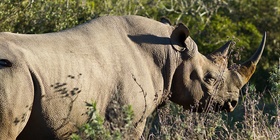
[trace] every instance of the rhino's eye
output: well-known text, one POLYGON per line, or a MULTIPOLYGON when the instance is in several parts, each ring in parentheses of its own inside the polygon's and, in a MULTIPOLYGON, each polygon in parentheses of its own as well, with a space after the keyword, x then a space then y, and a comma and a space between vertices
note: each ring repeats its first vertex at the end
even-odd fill
POLYGON ((216 80, 217 79, 211 78, 205 78, 205 82, 209 84, 210 85, 214 85, 214 84, 216 80))
POLYGON ((212 75, 208 73, 208 74, 205 75, 204 80, 207 84, 212 85, 214 85, 216 81, 216 77, 215 79, 213 75, 212 77, 212 75))

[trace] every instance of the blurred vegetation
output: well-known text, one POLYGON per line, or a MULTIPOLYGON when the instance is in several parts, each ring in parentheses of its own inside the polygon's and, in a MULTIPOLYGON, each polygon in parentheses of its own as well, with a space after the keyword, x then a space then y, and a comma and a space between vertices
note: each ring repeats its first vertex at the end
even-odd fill
MULTIPOLYGON (((258 89, 250 94, 261 93, 263 101, 257 102, 269 108, 268 110, 272 110, 271 116, 275 116, 279 115, 278 106, 280 93, 279 84, 279 66, 278 62, 280 55, 280 0, 269 0, 265 1, 261 0, 215 0, 211 1, 207 0, 102 0, 9 0, 1 0, 0 5, 0 32, 4 32, 25 33, 29 34, 33 33, 37 34, 42 33, 54 32, 73 27, 100 16, 113 15, 139 15, 158 20, 162 17, 169 18, 174 25, 180 22, 185 23, 190 29, 192 38, 195 40, 199 47, 199 51, 206 54, 211 52, 229 40, 233 40, 237 43, 235 48, 232 48, 232 61, 236 63, 240 63, 247 59, 252 55, 259 45, 263 34, 266 30, 268 36, 265 50, 256 72, 250 81, 251 84, 258 89)), ((244 107, 238 110, 231 114, 237 116, 243 113, 241 118, 244 120, 244 107)), ((238 135, 233 133, 228 129, 223 130, 230 138, 238 135)), ((204 133, 202 128, 194 128, 193 131, 204 133)), ((225 127, 222 125, 218 127, 210 128, 219 130, 225 127)), ((165 133, 168 129, 163 128, 158 132, 165 133)), ((249 136, 255 136, 256 130, 246 138, 252 139, 249 136)), ((197 126, 205 126, 196 122, 197 126)), ((246 104, 244 101, 239 104, 246 104)), ((211 131, 206 134, 213 134, 211 131)), ((264 134, 261 131, 256 133, 264 134)), ((182 126, 186 128, 192 126, 182 126)), ((217 123, 221 122, 218 118, 217 123)), ((257 107, 257 104, 252 105, 257 107)))

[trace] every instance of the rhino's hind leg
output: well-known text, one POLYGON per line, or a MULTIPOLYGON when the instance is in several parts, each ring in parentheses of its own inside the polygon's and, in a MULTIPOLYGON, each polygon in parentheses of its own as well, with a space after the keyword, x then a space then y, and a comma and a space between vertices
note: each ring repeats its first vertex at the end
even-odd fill
POLYGON ((32 79, 26 66, 22 66, 21 64, 11 65, 10 61, 1 59, 0 62, 1 69, 0 70, 0 81, 1 79, 0 86, 0 140, 15 140, 17 136, 18 136, 25 126, 30 116, 34 95, 32 79))
POLYGON ((28 122, 23 130, 17 138, 17 140, 29 140, 34 139, 47 140, 56 139, 55 135, 52 133, 51 129, 47 127, 48 125, 46 124, 44 115, 42 114, 41 97, 42 96, 41 93, 42 92, 40 87, 41 87, 39 82, 36 76, 33 72, 29 72, 31 73, 32 80, 34 87, 34 99, 33 103, 32 112, 28 121, 28 122))

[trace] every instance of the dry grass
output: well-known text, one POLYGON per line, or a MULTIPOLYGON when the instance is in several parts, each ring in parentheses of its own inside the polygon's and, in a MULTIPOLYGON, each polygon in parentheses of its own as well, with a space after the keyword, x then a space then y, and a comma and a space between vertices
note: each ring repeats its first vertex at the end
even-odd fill
POLYGON ((261 93, 256 93, 253 86, 248 86, 244 88, 248 93, 244 96, 242 96, 239 105, 235 111, 231 113, 221 112, 214 112, 211 108, 208 112, 202 113, 196 113, 189 111, 184 111, 181 107, 170 102, 168 102, 166 106, 157 110, 153 115, 154 119, 151 117, 149 122, 147 122, 147 126, 144 135, 145 139, 214 139, 252 139, 256 140, 263 139, 268 139, 275 140, 280 138, 280 120, 279 116, 280 111, 278 107, 279 105, 279 97, 273 97, 275 102, 270 104, 265 104, 261 93), (148 123, 153 123, 152 125, 148 123))

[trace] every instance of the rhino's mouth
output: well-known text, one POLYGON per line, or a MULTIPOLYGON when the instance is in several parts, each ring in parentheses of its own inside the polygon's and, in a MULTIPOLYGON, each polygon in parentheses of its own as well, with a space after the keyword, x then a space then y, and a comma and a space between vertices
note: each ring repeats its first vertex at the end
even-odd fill
POLYGON ((235 111, 234 110, 238 103, 238 96, 234 96, 236 95, 232 93, 234 92, 227 92, 227 95, 229 96, 210 96, 209 92, 207 92, 206 96, 197 103, 194 108, 196 107, 197 109, 196 108, 195 112, 202 112, 206 111, 206 112, 211 110, 211 109, 216 112, 224 111, 229 112, 235 111))
POLYGON ((227 92, 227 95, 229 96, 221 96, 221 97, 219 96, 215 98, 214 96, 213 100, 215 108, 215 111, 223 111, 232 112, 234 110, 238 103, 238 96, 237 97, 233 95, 239 95, 237 93, 227 92))
POLYGON ((216 102, 208 103, 207 106, 204 106, 203 104, 196 106, 199 108, 195 111, 201 112, 206 111, 209 109, 211 110, 211 108, 214 110, 212 111, 218 112, 223 111, 230 112, 234 111, 234 110, 238 103, 238 100, 234 100, 230 99, 229 100, 216 102), (203 106, 206 108, 201 107, 203 106), (210 105, 211 107, 209 107, 210 105))
POLYGON ((232 112, 235 108, 237 105, 238 101, 236 100, 228 100, 223 103, 219 103, 215 104, 215 111, 223 111, 232 112))

